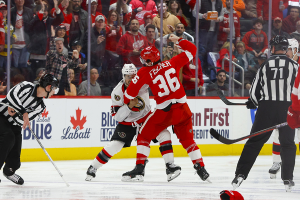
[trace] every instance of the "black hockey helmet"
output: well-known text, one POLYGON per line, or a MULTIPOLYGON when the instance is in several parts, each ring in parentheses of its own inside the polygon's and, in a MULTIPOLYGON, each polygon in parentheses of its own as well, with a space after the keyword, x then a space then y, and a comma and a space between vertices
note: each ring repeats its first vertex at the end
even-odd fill
POLYGON ((51 89, 56 88, 58 88, 59 84, 59 83, 58 79, 51 74, 45 74, 40 78, 39 83, 39 85, 44 88, 45 88, 49 85, 53 86, 51 88, 51 89))
POLYGON ((275 51, 281 50, 286 51, 288 50, 289 43, 287 38, 285 36, 277 35, 271 39, 269 43, 272 49, 273 45, 275 47, 275 51))

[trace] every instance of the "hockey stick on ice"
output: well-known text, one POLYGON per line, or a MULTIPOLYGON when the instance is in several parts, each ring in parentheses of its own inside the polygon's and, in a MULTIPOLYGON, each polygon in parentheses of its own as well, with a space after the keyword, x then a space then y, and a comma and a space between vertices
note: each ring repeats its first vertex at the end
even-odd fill
POLYGON ((246 103, 235 103, 231 102, 228 100, 220 89, 218 89, 217 92, 218 95, 223 102, 227 105, 246 105, 246 103))
MULTIPOLYGON (((61 177, 67 186, 69 187, 69 185, 63 177, 62 173, 60 171, 57 167, 52 159, 44 147, 40 141, 37 137, 36 135, 30 127, 30 129, 31 133, 33 134, 36 140, 39 144, 43 150, 45 154, 46 154, 48 158, 51 162, 61 177)), ((22 114, 17 111, 16 109, 9 105, 4 103, 0 102, 0 104, 4 105, 13 109, 14 109, 17 114, 21 117, 22 117, 22 114)))
POLYGON ((276 129, 283 127, 289 124, 286 123, 288 122, 285 122, 280 124, 261 130, 256 132, 250 135, 246 136, 236 139, 230 140, 232 139, 228 139, 218 134, 218 133, 215 129, 211 128, 210 130, 210 134, 216 139, 222 143, 227 144, 232 144, 243 140, 246 139, 254 137, 258 135, 260 135, 273 130, 276 129))

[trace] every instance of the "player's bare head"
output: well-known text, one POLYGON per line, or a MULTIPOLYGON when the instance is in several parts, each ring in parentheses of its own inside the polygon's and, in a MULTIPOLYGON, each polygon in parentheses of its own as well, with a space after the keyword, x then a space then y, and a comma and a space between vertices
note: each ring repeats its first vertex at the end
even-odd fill
POLYGON ((134 64, 125 64, 122 69, 122 72, 123 80, 126 86, 130 86, 129 85, 132 79, 136 74, 137 73, 137 69, 134 64))

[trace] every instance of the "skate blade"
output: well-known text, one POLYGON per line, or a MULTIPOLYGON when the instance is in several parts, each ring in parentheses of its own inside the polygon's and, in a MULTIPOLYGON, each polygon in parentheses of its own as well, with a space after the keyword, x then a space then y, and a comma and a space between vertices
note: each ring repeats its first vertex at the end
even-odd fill
POLYGON ((87 176, 85 180, 87 181, 91 181, 93 177, 94 178, 95 177, 88 175, 87 176))
POLYGON ((129 176, 122 176, 122 177, 121 181, 126 182, 143 182, 144 181, 144 177, 141 175, 137 175, 133 178, 132 178, 129 176))
POLYGON ((209 176, 205 181, 210 182, 208 183, 212 183, 210 179, 209 180, 209 176))
POLYGON ((167 181, 169 182, 173 180, 178 177, 181 173, 181 170, 176 170, 174 173, 170 174, 167 175, 167 181))
POLYGON ((270 179, 276 179, 276 174, 274 174, 270 173, 270 179))
POLYGON ((285 185, 286 192, 291 192, 292 188, 292 187, 293 186, 285 185))
POLYGON ((233 189, 234 190, 240 186, 243 181, 243 178, 238 178, 238 182, 236 183, 232 183, 233 189))

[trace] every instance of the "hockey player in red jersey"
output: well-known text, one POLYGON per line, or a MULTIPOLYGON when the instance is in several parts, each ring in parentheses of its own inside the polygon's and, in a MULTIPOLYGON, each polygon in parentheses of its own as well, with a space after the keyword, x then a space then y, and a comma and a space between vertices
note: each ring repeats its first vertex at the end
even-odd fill
POLYGON ((146 120, 140 130, 137 140, 137 154, 136 167, 131 171, 124 173, 122 180, 125 181, 131 181, 137 176, 143 176, 144 172, 145 162, 149 154, 149 145, 151 140, 157 137, 160 132, 171 125, 174 127, 174 131, 183 147, 185 148, 193 163, 197 173, 203 181, 208 180, 209 175, 205 169, 203 160, 199 149, 193 138, 193 130, 191 118, 192 114, 187 103, 185 92, 183 87, 179 80, 178 75, 180 68, 194 58, 197 49, 195 45, 188 41, 171 34, 169 38, 172 42, 177 43, 183 52, 167 61, 161 62, 159 50, 153 46, 147 47, 141 52, 141 60, 144 65, 133 79, 132 82, 125 92, 124 97, 124 103, 127 104, 138 95, 139 90, 145 85, 149 85, 157 105, 154 111, 146 120))
MULTIPOLYGON (((103 148, 92 162, 87 171, 87 175, 86 180, 89 181, 96 176, 97 169, 107 163, 109 159, 124 148, 131 146, 131 142, 138 132, 139 128, 151 113, 151 109, 148 88, 146 85, 139 90, 136 98, 130 100, 129 104, 124 104, 124 93, 129 85, 132 84, 132 78, 137 74, 137 68, 132 64, 124 64, 122 71, 123 78, 111 93, 111 98, 112 102, 111 111, 112 116, 118 121, 118 123, 110 142, 103 148)), ((167 129, 163 129, 155 139, 161 144, 159 149, 166 163, 166 168, 167 180, 170 181, 179 176, 182 168, 174 164, 174 157, 170 133, 167 129)), ((143 176, 137 176, 134 181, 143 181, 143 176)))

